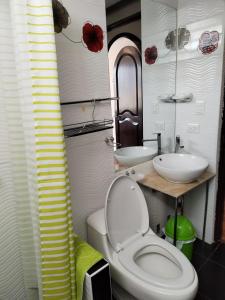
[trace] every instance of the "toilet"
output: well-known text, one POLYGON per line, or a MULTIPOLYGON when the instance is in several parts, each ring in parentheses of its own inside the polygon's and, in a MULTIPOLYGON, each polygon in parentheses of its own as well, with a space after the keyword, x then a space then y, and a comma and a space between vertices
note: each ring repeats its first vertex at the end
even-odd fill
POLYGON ((110 264, 113 284, 115 288, 113 291, 117 300, 129 300, 133 299, 144 300, 189 300, 194 299, 197 292, 198 284, 198 278, 195 270, 187 258, 175 247, 157 236, 149 227, 149 216, 146 202, 143 194, 137 183, 127 176, 119 176, 114 180, 110 186, 107 194, 105 208, 101 209, 89 216, 87 220, 88 238, 89 243, 98 250, 103 253, 110 264))

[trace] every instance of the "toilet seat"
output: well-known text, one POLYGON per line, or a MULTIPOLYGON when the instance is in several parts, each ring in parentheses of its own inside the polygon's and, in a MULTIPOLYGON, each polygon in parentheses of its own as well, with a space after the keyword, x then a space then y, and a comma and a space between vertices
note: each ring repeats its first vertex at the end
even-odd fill
POLYGON ((135 276, 144 281, 152 285, 167 289, 183 289, 189 286, 194 282, 195 278, 195 273, 193 267, 187 259, 179 250, 162 239, 153 234, 146 235, 146 236, 138 238, 138 239, 130 244, 125 248, 118 253, 118 257, 119 261, 124 268, 135 276), (158 267, 154 269, 154 266, 149 265, 150 271, 143 270, 147 267, 142 268, 136 261, 139 254, 140 256, 144 253, 146 255, 146 259, 149 260, 147 256, 153 254, 154 264, 154 265, 158 267), (168 276, 169 266, 175 267, 177 272, 171 272, 168 276), (163 270, 167 270, 165 271, 163 275, 163 270), (160 270, 158 269, 160 265, 160 270), (162 271, 160 275, 160 271, 162 271))
POLYGON ((105 208, 105 222, 107 235, 111 245, 114 250, 120 268, 122 267, 127 274, 132 274, 137 280, 150 287, 158 288, 164 291, 170 290, 174 292, 188 288, 196 281, 196 275, 194 269, 188 260, 177 248, 155 235, 149 227, 149 218, 147 206, 143 193, 137 183, 127 176, 120 176, 113 181, 108 191, 105 208))
POLYGON ((147 206, 144 196, 140 188, 137 183, 127 176, 119 176, 112 182, 109 188, 106 199, 105 210, 105 219, 107 234, 110 242, 114 250, 118 252, 126 246, 126 244, 130 242, 130 240, 143 235, 149 230, 149 218, 147 206))

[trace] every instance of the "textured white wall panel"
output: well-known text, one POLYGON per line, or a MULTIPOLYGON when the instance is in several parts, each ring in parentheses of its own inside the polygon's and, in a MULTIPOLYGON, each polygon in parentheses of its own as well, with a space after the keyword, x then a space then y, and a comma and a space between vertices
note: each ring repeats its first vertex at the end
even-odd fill
MULTIPOLYGON (((157 132, 156 123, 159 122, 165 122, 165 130, 162 131, 162 147, 164 152, 169 152, 173 151, 174 140, 173 142, 175 127, 175 105, 170 103, 164 103, 159 100, 159 97, 165 95, 173 95, 175 92, 175 69, 176 65, 174 61, 173 63, 162 64, 158 64, 150 66, 144 66, 143 71, 143 91, 144 101, 143 105, 144 127, 144 139, 153 138, 153 133, 157 132)), ((152 142, 146 142, 149 146, 152 142)))
MULTIPOLYGON (((176 27, 176 10, 163 4, 151 1, 142 0, 141 4, 142 8, 142 43, 143 47, 142 51, 143 71, 143 107, 144 129, 144 139, 153 138, 153 133, 161 131, 162 135, 162 146, 164 152, 169 152, 173 150, 175 125, 175 105, 164 103, 159 100, 160 96, 172 95, 175 94, 176 66, 176 52, 168 50, 165 46, 165 40, 170 30, 174 30, 176 27), (158 58, 153 66, 146 64, 144 54, 146 47, 157 46, 158 52, 158 58), (157 123, 162 123, 164 130, 158 130, 157 123)), ((145 143, 148 145, 153 144, 152 143, 145 143)))
POLYGON ((104 47, 103 51, 96 53, 90 52, 82 43, 78 44, 74 44, 68 40, 61 34, 56 35, 59 74, 60 92, 62 102, 83 100, 101 97, 109 97, 109 82, 107 74, 108 73, 107 54, 107 45, 106 26, 104 1, 91 1, 65 0, 63 3, 69 12, 71 19, 71 23, 64 32, 68 36, 73 40, 77 41, 81 41, 82 37, 82 28, 86 21, 100 25, 105 32, 104 47))
MULTIPOLYGON (((104 206, 105 196, 111 180, 114 176, 113 155, 113 148, 105 145, 104 138, 112 135, 112 130, 89 134, 82 136, 66 139, 66 144, 68 160, 72 199, 74 229, 82 238, 86 238, 86 217, 96 210, 104 206)), ((75 45, 67 40, 61 35, 56 35, 59 70, 60 92, 62 101, 76 101, 97 98, 110 97, 108 65, 107 38, 105 35, 104 48, 101 53, 92 53, 80 44, 75 45)), ((72 21, 65 33, 72 38, 78 41, 81 37, 82 27, 85 21, 90 21, 101 26, 106 33, 105 6, 105 1, 99 1, 87 0, 83 1, 73 0, 66 0, 62 2, 68 10, 71 17, 72 21)), ((63 118, 64 125, 73 123, 92 120, 93 104, 78 105, 62 106, 63 118)), ((94 118, 97 119, 112 118, 110 101, 109 102, 96 103, 94 118)))
POLYGON ((157 33, 168 31, 176 29, 176 10, 166 5, 149 0, 142 0, 141 2, 142 20, 142 38, 144 41, 143 37, 157 33))
POLYGON ((224 0, 179 0, 178 5, 178 24, 179 26, 193 23, 197 21, 204 20, 210 18, 215 15, 222 14, 224 13, 224 0))
POLYGON ((105 144, 104 140, 111 132, 111 130, 101 132, 67 139, 66 146, 67 144, 67 150, 71 188, 72 201, 74 228, 76 232, 83 237, 86 237, 86 219, 89 214, 104 206, 107 190, 114 175, 113 168, 113 160, 112 149, 105 144))
MULTIPOLYGON (((219 131, 220 121, 222 79, 223 75, 224 29, 224 23, 225 1, 200 0, 194 1, 180 0, 179 4, 178 19, 179 25, 186 25, 191 33, 191 42, 187 48, 178 52, 177 92, 184 94, 193 93, 194 97, 193 102, 186 104, 177 104, 176 134, 181 135, 186 151, 206 157, 209 162, 211 171, 217 172, 218 154, 218 145, 220 137, 219 131), (204 31, 211 31, 216 29, 220 34, 220 40, 219 47, 213 54, 205 56, 197 49, 200 36, 204 31), (200 124, 200 132, 195 134, 188 131, 188 123, 200 124), (201 101, 205 102, 205 111, 202 115, 197 113, 197 102, 201 101)), ((191 219, 197 230, 198 235, 201 237, 202 233, 205 198, 205 185, 185 196, 185 214, 191 219)), ((206 240, 209 242, 213 242, 215 215, 215 211, 217 188, 216 180, 213 180, 210 185, 206 240)))
POLYGON ((161 229, 165 226, 167 218, 169 215, 173 215, 174 211, 174 207, 175 203, 174 199, 171 198, 161 193, 150 190, 150 189, 143 186, 140 186, 144 194, 147 203, 149 214, 149 220, 150 228, 155 232, 157 232, 157 225, 160 224, 161 228, 161 229))

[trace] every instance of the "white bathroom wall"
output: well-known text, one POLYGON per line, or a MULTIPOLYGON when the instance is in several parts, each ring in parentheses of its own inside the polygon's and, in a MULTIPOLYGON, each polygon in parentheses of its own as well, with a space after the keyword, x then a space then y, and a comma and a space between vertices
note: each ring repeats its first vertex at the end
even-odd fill
MULTIPOLYGON (((225 1, 221 0, 179 0, 178 15, 178 27, 186 26, 191 32, 191 42, 183 50, 178 50, 177 87, 177 94, 186 94, 193 93, 194 98, 192 103, 181 104, 177 104, 176 109, 176 127, 171 124, 176 131, 176 135, 180 135, 186 151, 206 157, 209 162, 211 171, 217 172, 217 166, 219 158, 218 154, 220 135, 221 105, 222 92, 224 45, 224 19, 225 1), (213 31, 214 29, 220 32, 220 41, 218 49, 211 55, 203 55, 197 49, 200 36, 205 31, 213 31)), ((155 129, 154 122, 161 122, 165 121, 166 127, 169 133, 173 129, 168 127, 169 122, 168 115, 172 114, 165 113, 167 104, 161 104, 157 106, 157 97, 162 90, 165 93, 171 93, 174 85, 174 76, 170 76, 176 65, 172 63, 173 60, 170 55, 163 59, 159 60, 153 66, 148 66, 143 61, 144 117, 144 137, 147 138, 155 129), (146 102, 146 94, 150 98, 146 102)), ((164 8, 158 4, 158 9, 152 10, 152 15, 149 9, 150 1, 142 0, 142 36, 143 50, 148 46, 155 44, 159 47, 159 53, 162 51, 160 38, 162 42, 162 35, 169 32, 174 24, 168 21, 168 9, 164 8), (157 30, 154 40, 154 30, 157 30)), ((200 238, 202 237, 203 222, 205 202, 205 186, 202 186, 185 196, 185 215, 190 218, 194 225, 200 238)), ((215 178, 210 184, 206 232, 206 241, 210 243, 214 241, 214 232, 215 212, 217 189, 217 179, 215 178)), ((156 200, 154 210, 158 212, 156 220, 162 220, 167 203, 161 202, 161 206, 156 200)), ((154 202, 154 197, 159 199, 159 195, 151 195, 150 191, 145 191, 150 204, 154 202)), ((169 143, 167 138, 163 136, 164 151, 171 150, 169 143)))
MULTIPOLYGON (((177 94, 184 94, 193 93, 194 98, 192 103, 182 104, 177 104, 176 133, 181 136, 186 151, 203 156, 209 161, 211 171, 217 172, 218 154, 218 143, 220 138, 219 129, 221 117, 221 95, 223 72, 224 34, 225 2, 222 0, 179 0, 178 25, 180 27, 186 26, 191 34, 191 41, 187 47, 183 50, 179 50, 178 55, 177 90, 177 94), (201 35, 204 31, 212 31, 217 30, 220 34, 220 40, 219 47, 213 54, 207 55, 203 55, 198 49, 198 42, 201 35)), ((201 237, 202 231, 205 197, 205 187, 202 186, 185 197, 185 214, 191 219, 197 230, 198 235, 201 237)), ((217 188, 216 179, 210 183, 209 202, 207 221, 206 239, 209 243, 213 241, 215 216, 215 211, 217 188)))
MULTIPOLYGON (((142 55, 143 77, 143 108, 144 130, 144 139, 153 138, 155 132, 162 132, 162 146, 164 152, 169 152, 173 150, 175 125, 175 105, 161 102, 158 97, 163 96, 175 94, 176 62, 176 52, 168 50, 165 46, 165 40, 169 32, 176 28, 176 10, 173 8, 157 2, 146 0, 142 0, 141 4, 142 18, 142 55), (154 64, 150 65, 145 63, 145 48, 156 46, 158 50, 158 58, 154 64)), ((146 143, 146 145, 150 145, 150 143, 146 143)))
MULTIPOLYGON (((104 49, 99 53, 93 53, 89 51, 81 44, 74 44, 66 39, 61 33, 56 36, 61 102, 76 101, 108 97, 110 96, 109 81, 107 44, 105 10, 105 0, 100 0, 96 1, 92 0, 64 0, 63 3, 67 9, 71 17, 71 23, 64 33, 77 42, 81 40, 83 24, 87 21, 100 25, 103 29, 105 33, 104 44, 104 49)), ((66 143, 71 189, 74 229, 82 238, 86 238, 86 220, 87 216, 99 208, 104 206, 105 197, 110 181, 114 175, 113 160, 113 148, 105 145, 104 138, 112 135, 112 130, 104 131, 66 139, 66 143)), ((84 121, 92 120, 94 108, 92 104, 62 106, 63 119, 64 125, 84 121)), ((111 102, 96 103, 94 114, 95 119, 111 118, 111 102)))

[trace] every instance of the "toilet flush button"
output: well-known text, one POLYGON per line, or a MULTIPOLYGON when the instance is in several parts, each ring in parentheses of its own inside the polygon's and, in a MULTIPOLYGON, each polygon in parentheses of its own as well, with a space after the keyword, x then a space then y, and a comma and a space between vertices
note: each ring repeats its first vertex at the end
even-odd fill
POLYGON ((133 186, 131 186, 131 190, 135 190, 137 189, 133 186))

